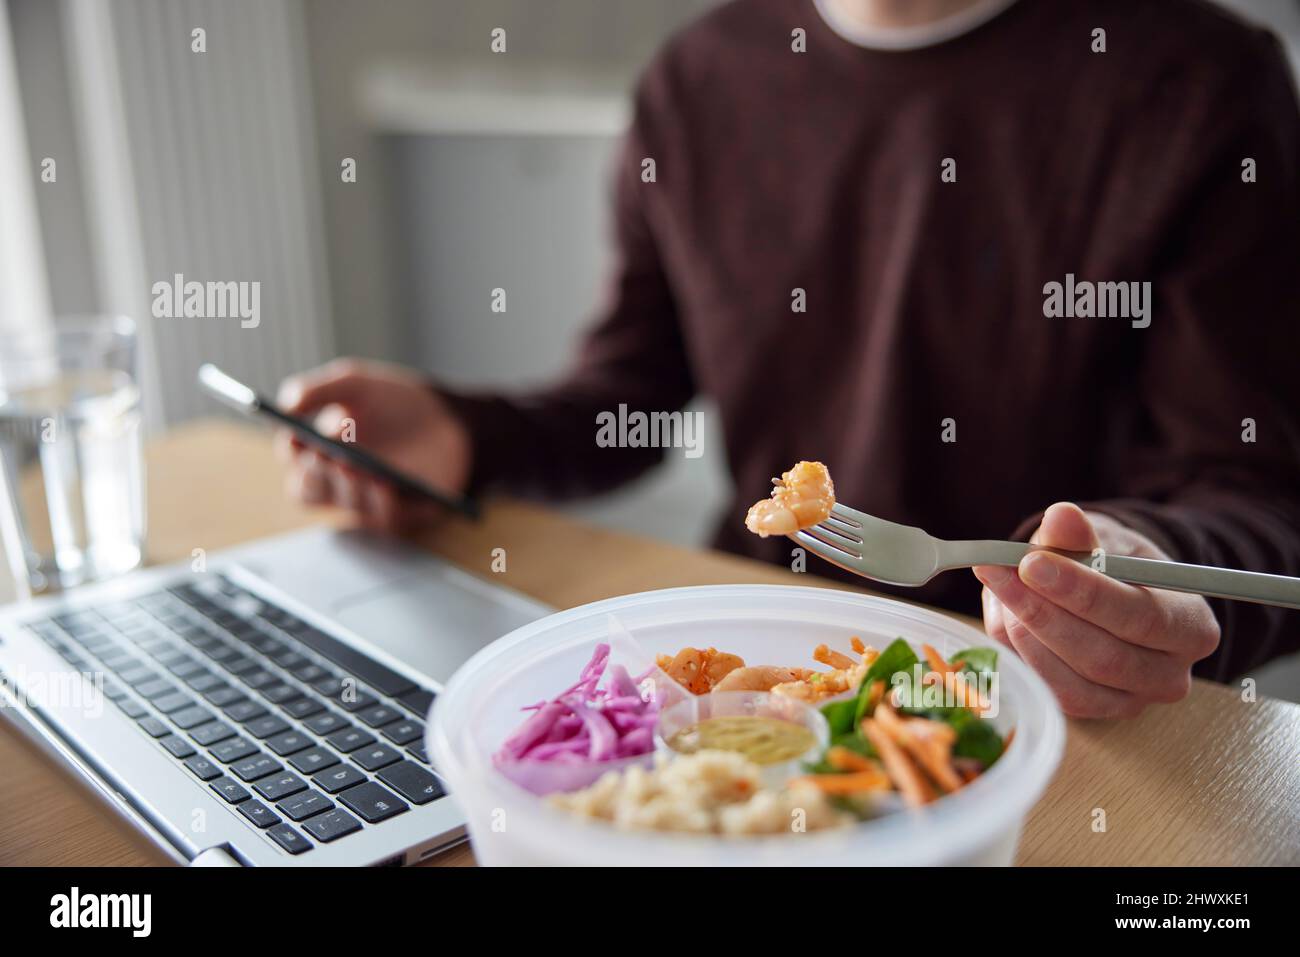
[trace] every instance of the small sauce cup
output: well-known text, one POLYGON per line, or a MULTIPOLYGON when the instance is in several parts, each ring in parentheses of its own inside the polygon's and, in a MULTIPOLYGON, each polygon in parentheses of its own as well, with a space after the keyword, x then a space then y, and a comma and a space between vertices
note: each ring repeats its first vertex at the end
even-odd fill
POLYGON ((824 717, 818 709, 795 698, 765 692, 743 691, 721 691, 687 698, 664 709, 659 716, 655 737, 656 749, 671 754, 681 753, 671 743, 680 733, 709 719, 736 717, 752 717, 787 722, 809 732, 813 743, 802 752, 786 760, 762 765, 762 780, 766 787, 780 788, 791 778, 802 774, 802 763, 817 761, 829 745, 829 727, 824 717))

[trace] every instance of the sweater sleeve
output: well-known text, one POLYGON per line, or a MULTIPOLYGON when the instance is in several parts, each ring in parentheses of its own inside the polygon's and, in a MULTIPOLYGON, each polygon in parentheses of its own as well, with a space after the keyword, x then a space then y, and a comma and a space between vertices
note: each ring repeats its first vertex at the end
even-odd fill
POLYGON ((614 171, 613 202, 614 263, 596 322, 583 339, 572 367, 559 382, 527 394, 490 394, 439 390, 471 432, 474 461, 471 485, 476 489, 499 486, 515 493, 556 499, 608 490, 648 470, 662 460, 663 448, 614 446, 598 442, 598 416, 618 415, 621 404, 630 412, 671 413, 686 405, 695 391, 670 281, 666 274, 654 228, 653 193, 658 184, 642 181, 642 159, 659 157, 657 176, 665 175, 652 103, 660 99, 662 82, 652 71, 638 88, 633 121, 621 147, 614 171))
MULTIPOLYGON (((1134 334, 1147 336, 1137 383, 1135 430, 1120 443, 1114 462, 1117 496, 1080 505, 1108 514, 1153 539, 1178 561, 1300 576, 1300 368, 1296 364, 1300 325, 1300 123, 1294 90, 1281 51, 1271 39, 1263 55, 1233 80, 1230 101, 1221 102, 1186 190, 1186 201, 1153 289, 1154 305, 1150 327, 1134 334), (1256 182, 1242 179, 1246 159, 1255 161, 1256 182)), ((1223 681, 1235 678, 1277 656, 1300 649, 1300 613, 1262 605, 1214 600, 1212 606, 1223 630, 1219 651, 1196 666, 1197 675, 1223 681)))

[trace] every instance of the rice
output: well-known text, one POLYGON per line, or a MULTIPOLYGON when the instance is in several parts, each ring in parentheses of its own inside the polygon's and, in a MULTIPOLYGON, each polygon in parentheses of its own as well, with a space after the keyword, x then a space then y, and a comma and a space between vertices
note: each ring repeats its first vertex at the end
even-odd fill
POLYGON ((833 807, 819 790, 806 784, 778 791, 762 788, 760 767, 739 753, 707 750, 673 757, 660 755, 654 768, 633 767, 622 772, 610 771, 585 790, 550 797, 548 803, 582 817, 606 821, 619 828, 730 835, 796 833, 852 824, 854 817, 833 807))

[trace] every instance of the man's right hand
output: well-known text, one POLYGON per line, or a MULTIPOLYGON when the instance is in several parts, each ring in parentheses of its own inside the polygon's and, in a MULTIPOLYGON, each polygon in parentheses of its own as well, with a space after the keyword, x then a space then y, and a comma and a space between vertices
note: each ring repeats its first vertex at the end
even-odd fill
MULTIPOLYGON (((278 403, 285 412, 308 419, 325 435, 350 441, 402 472, 446 492, 461 493, 466 489, 471 469, 471 442, 466 428, 422 377, 397 365, 343 358, 286 380, 279 390, 278 403)), ((289 496, 309 505, 334 505, 353 511, 364 525, 389 531, 429 522, 441 512, 439 506, 401 494, 382 479, 331 459, 305 445, 286 429, 277 436, 277 446, 288 467, 286 487, 289 496)))

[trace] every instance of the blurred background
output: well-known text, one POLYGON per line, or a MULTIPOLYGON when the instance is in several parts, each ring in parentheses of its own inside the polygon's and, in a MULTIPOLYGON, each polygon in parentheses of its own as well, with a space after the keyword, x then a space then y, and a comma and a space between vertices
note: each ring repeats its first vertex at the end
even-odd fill
MULTIPOLYGON (((407 362, 453 385, 522 387, 558 373, 594 307, 606 261, 606 201, 611 152, 628 116, 628 92, 641 67, 671 32, 712 5, 710 0, 131 0, 0 0, 0 142, 5 142, 0 258, 0 329, 27 299, 55 313, 121 312, 140 321, 144 420, 151 431, 215 411, 193 386, 196 366, 210 360, 269 392, 285 375, 341 354, 407 362), (151 284, 177 274, 193 280, 261 281, 261 325, 243 330, 237 322, 150 320, 151 284), (508 312, 491 311, 492 289, 508 290, 508 312), (506 53, 493 53, 490 44, 495 28, 505 29, 506 53), (204 30, 206 51, 192 51, 194 29, 204 30), (51 158, 57 165, 53 182, 41 176, 51 158), (48 277, 48 291, 30 279, 36 270, 48 277), (349 160, 355 163, 355 182, 342 175, 349 160)), ((690 544, 703 543, 728 486, 720 456, 674 457, 635 487, 568 509, 589 520, 690 544)), ((1226 5, 1273 28, 1300 67, 1300 1, 1235 0, 1226 5)))

